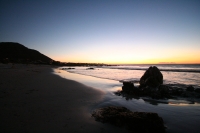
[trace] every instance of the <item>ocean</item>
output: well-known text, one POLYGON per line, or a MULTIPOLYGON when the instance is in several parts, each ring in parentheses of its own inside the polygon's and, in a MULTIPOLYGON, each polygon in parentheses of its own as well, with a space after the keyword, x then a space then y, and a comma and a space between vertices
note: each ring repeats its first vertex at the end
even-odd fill
POLYGON ((174 64, 176 65, 168 64, 163 65, 159 64, 157 65, 122 65, 110 66, 96 67, 92 67, 95 69, 86 69, 89 67, 73 67, 76 69, 67 69, 68 72, 71 72, 84 75, 87 75, 100 78, 109 79, 119 81, 131 81, 135 83, 135 85, 138 85, 139 81, 139 80, 146 70, 151 66, 157 66, 158 68, 161 72, 163 74, 164 84, 168 84, 185 85, 191 85, 196 88, 200 87, 200 65, 180 65, 174 64))
POLYGON ((182 88, 186 88, 187 86, 192 85, 195 89, 200 87, 200 65, 164 65, 158 64, 160 65, 119 65, 113 66, 91 67, 95 69, 87 69, 91 66, 76 67, 72 67, 75 69, 67 69, 70 67, 62 67, 58 69, 54 70, 54 73, 64 78, 76 81, 86 85, 105 92, 104 98, 98 103, 94 102, 90 109, 90 113, 91 112, 98 108, 109 106, 124 106, 132 111, 149 112, 153 112, 158 113, 159 116, 163 118, 166 129, 166 133, 181 133, 185 132, 196 133, 200 132, 199 122, 200 124, 200 101, 192 98, 188 99, 154 99, 146 97, 131 97, 129 98, 121 96, 116 95, 115 92, 122 89, 122 81, 130 81, 134 82, 135 87, 139 85, 139 80, 146 70, 151 66, 157 66, 163 75, 164 84, 172 84, 178 86, 182 88))

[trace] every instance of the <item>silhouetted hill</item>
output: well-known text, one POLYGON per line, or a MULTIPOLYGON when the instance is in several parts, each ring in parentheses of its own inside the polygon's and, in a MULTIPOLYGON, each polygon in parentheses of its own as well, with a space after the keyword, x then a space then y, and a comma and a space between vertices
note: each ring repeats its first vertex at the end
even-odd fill
POLYGON ((42 63, 49 64, 52 60, 52 59, 46 56, 35 50, 31 49, 30 49, 26 47, 21 44, 12 42, 1 42, 0 45, 0 62, 6 62, 23 63, 42 63))

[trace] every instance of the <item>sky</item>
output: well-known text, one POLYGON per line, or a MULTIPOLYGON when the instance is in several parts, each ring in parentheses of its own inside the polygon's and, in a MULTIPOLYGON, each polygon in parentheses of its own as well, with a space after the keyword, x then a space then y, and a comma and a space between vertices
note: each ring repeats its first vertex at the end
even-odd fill
POLYGON ((65 62, 80 62, 95 63, 118 64, 149 64, 166 63, 189 64, 193 64, 200 63, 200 0, 67 0, 0 0, 0 42, 18 42, 31 49, 37 50, 55 60, 65 62))

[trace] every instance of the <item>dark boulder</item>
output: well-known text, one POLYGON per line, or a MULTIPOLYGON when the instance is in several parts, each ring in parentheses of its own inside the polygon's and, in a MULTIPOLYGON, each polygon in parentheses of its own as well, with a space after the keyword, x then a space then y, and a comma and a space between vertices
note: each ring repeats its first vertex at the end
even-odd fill
POLYGON ((104 107, 106 108, 101 108, 93 112, 92 116, 95 117, 96 121, 99 121, 105 123, 110 123, 117 126, 121 127, 124 126, 128 128, 130 130, 135 133, 165 133, 165 129, 163 119, 160 117, 159 117, 157 113, 145 112, 133 112, 124 107, 104 107))
POLYGON ((122 89, 124 92, 128 92, 133 91, 134 87, 134 84, 131 82, 125 82, 124 80, 123 84, 122 89))
POLYGON ((140 87, 144 87, 148 86, 153 87, 157 87, 162 84, 163 84, 163 76, 159 69, 155 66, 151 67, 153 66, 149 67, 148 69, 140 79, 140 87))

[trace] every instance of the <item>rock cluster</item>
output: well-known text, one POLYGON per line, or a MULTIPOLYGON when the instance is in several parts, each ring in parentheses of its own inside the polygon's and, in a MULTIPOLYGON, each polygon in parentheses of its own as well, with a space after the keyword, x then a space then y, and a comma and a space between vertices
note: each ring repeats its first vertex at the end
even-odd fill
POLYGON ((120 92, 115 93, 118 95, 125 94, 123 93, 130 95, 141 97, 142 96, 147 96, 157 99, 167 98, 171 98, 173 97, 169 94, 176 94, 178 91, 179 90, 175 91, 177 90, 172 91, 172 90, 169 86, 165 85, 161 85, 157 88, 155 88, 147 86, 142 88, 136 87, 134 87, 134 84, 130 82, 129 86, 127 82, 125 84, 123 83, 124 84, 122 88, 122 91, 120 92))
POLYGON ((163 82, 163 76, 162 74, 156 66, 151 66, 144 74, 140 79, 140 86, 135 88, 134 83, 130 82, 123 82, 122 90, 123 91, 115 93, 118 95, 123 95, 124 93, 130 95, 136 96, 139 97, 144 96, 148 96, 155 99, 172 98, 175 96, 183 97, 186 98, 191 97, 196 98, 200 98, 200 89, 198 88, 195 89, 193 86, 187 86, 186 89, 181 88, 176 86, 164 85, 163 82))
POLYGON ((120 127, 124 126, 134 133, 165 133, 165 129, 163 119, 160 117, 159 117, 157 113, 143 112, 132 112, 126 108, 124 107, 104 107, 106 108, 101 108, 93 112, 92 116, 98 121, 105 123, 110 123, 120 127))

